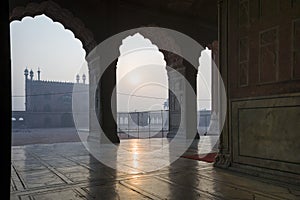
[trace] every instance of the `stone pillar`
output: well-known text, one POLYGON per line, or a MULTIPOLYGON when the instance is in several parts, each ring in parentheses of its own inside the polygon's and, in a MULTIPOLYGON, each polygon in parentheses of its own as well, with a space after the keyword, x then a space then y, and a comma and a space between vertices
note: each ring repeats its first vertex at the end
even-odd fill
POLYGON ((218 69, 218 41, 213 41, 213 42, 209 47, 211 51, 211 55, 212 59, 211 65, 211 97, 212 101, 211 110, 211 118, 209 127, 208 131, 208 135, 218 135, 220 132, 220 83, 220 79, 218 69))
POLYGON ((98 87, 100 95, 100 118, 98 118, 101 126, 107 138, 113 143, 118 143, 120 142, 119 138, 117 134, 117 112, 116 91, 115 89, 116 85, 116 70, 117 60, 114 60, 104 72, 99 84, 98 87))
POLYGON ((116 93, 114 89, 116 85, 116 61, 111 64, 104 72, 103 69, 100 65, 100 59, 99 55, 91 54, 87 58, 89 69, 89 75, 90 79, 89 88, 89 132, 88 141, 93 141, 103 143, 119 143, 120 141, 117 135, 117 126, 113 116, 114 114, 116 117, 116 93), (98 77, 102 74, 102 77, 98 77))
MULTIPOLYGON (((220 73, 224 82, 224 86, 227 91, 229 90, 228 81, 228 48, 229 45, 228 40, 229 36, 228 35, 228 5, 229 1, 218 1, 218 19, 219 23, 218 28, 218 45, 212 45, 211 48, 213 51, 212 55, 214 55, 214 59, 216 64, 220 70, 220 73)), ((219 138, 219 149, 214 165, 216 167, 227 168, 231 165, 232 161, 230 146, 231 146, 230 141, 231 135, 230 137, 229 124, 229 115, 227 114, 223 129, 219 138)), ((228 102, 230 97, 226 96, 228 102)), ((229 108, 229 103, 227 103, 227 107, 229 108)), ((226 113, 222 113, 223 116, 226 113)))
POLYGON ((173 138, 177 134, 181 135, 187 139, 192 139, 199 138, 199 135, 197 131, 197 114, 196 97, 195 93, 196 89, 196 79, 197 71, 195 68, 178 56, 173 54, 169 52, 164 52, 165 57, 167 64, 167 69, 169 85, 169 132, 166 137, 173 138), (188 84, 192 85, 192 90, 189 88, 188 84), (181 128, 178 126, 181 122, 181 128))
POLYGON ((200 136, 197 129, 197 69, 188 62, 184 60, 183 59, 183 64, 185 72, 185 79, 189 82, 187 82, 192 88, 192 90, 185 90, 185 98, 186 123, 188 138, 191 139, 198 139, 201 137, 200 136))
POLYGON ((99 79, 100 70, 101 70, 99 61, 100 57, 96 57, 88 56, 87 59, 89 70, 89 133, 88 140, 91 141, 95 141, 100 142, 100 135, 101 135, 99 126, 98 119, 100 112, 99 113, 100 103, 100 93, 99 93, 97 80, 99 79))
POLYGON ((180 82, 180 79, 175 77, 177 76, 175 72, 169 68, 167 68, 169 93, 169 131, 166 137, 173 138, 178 131, 180 122, 182 117, 180 116, 182 115, 181 110, 181 104, 182 99, 178 99, 177 97, 183 96, 183 95, 179 86, 176 82, 180 82), (177 92, 176 90, 177 88, 177 92))

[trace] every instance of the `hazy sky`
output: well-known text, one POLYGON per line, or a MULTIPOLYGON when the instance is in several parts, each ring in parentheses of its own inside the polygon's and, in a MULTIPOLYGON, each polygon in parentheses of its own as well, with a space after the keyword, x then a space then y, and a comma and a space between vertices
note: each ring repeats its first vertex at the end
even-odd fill
MULTIPOLYGON (((24 68, 32 69, 35 73, 34 80, 38 77, 36 72, 40 67, 42 80, 50 80, 74 82, 76 74, 80 73, 81 76, 83 72, 88 76, 85 58, 85 52, 80 41, 74 38, 73 34, 70 30, 66 30, 60 23, 54 22, 44 15, 32 18, 28 17, 23 18, 22 21, 13 21, 10 26, 11 30, 12 79, 13 110, 25 110, 24 101, 24 68)), ((139 34, 125 38, 120 48, 120 56, 117 66, 117 85, 118 111, 149 110, 155 110, 162 109, 162 105, 167 97, 167 73, 165 69, 165 62, 163 58, 163 54, 159 52, 156 46, 139 34)), ((210 50, 204 50, 200 59, 200 70, 201 74, 198 77, 198 95, 198 109, 210 109, 210 103, 206 100, 210 98, 210 50), (202 78, 207 77, 207 82, 202 78)))
POLYGON ((117 66, 117 106, 118 110, 125 112, 130 111, 157 110, 161 110, 163 106, 164 101, 166 101, 168 97, 168 84, 166 67, 166 63, 164 60, 163 54, 159 52, 157 46, 153 45, 150 40, 146 39, 138 33, 133 36, 130 36, 123 40, 122 44, 120 47, 120 55, 117 66), (131 51, 134 49, 139 49, 135 51, 131 51))
MULTIPOLYGON (((41 71, 41 80, 54 80, 75 82, 75 77, 81 67, 85 61, 85 52, 80 41, 76 39, 71 31, 65 29, 60 23, 54 22, 49 18, 44 16, 37 16, 33 18, 29 17, 22 18, 22 21, 14 21, 10 24, 11 30, 11 40, 12 74, 12 90, 13 96, 25 96, 24 87, 25 79, 23 74, 26 67, 30 70, 31 68, 35 73, 34 79, 37 79, 37 71, 39 67, 41 71)), ((24 98, 16 97, 13 100, 13 110, 25 110, 24 102, 24 98)))

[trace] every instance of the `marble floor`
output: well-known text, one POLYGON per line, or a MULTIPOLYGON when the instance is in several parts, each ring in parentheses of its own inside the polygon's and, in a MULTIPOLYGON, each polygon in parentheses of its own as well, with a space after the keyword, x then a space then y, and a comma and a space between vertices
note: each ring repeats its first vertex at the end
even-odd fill
MULTIPOLYGON (((139 139, 121 140, 120 147, 124 148, 128 153, 119 154, 113 159, 112 166, 108 167, 93 157, 81 142, 66 143, 41 144, 12 147, 11 184, 11 199, 35 199, 39 200, 50 199, 60 200, 79 199, 230 199, 300 199, 300 187, 272 182, 268 180, 239 173, 216 168, 210 163, 184 158, 179 156, 169 165, 160 165, 163 161, 160 156, 145 156, 134 159, 134 155, 139 155, 150 147, 154 149, 168 143, 165 139, 139 139), (150 170, 149 165, 157 167, 150 170)), ((188 149, 184 154, 203 154, 216 151, 215 137, 202 137, 198 144, 188 149)), ((164 155, 165 159, 170 161, 170 155, 164 155)))

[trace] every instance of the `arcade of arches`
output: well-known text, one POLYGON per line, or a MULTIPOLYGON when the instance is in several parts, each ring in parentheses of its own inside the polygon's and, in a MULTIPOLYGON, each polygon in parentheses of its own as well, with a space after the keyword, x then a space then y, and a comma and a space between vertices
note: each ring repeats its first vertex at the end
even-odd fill
MULTIPOLYGON (((9 9, 10 21, 19 20, 26 16, 34 16, 40 14, 44 14, 61 23, 73 32, 76 38, 80 39, 87 54, 87 60, 89 64, 89 76, 91 81, 95 73, 93 66, 97 58, 89 54, 96 45, 112 35, 130 29, 155 24, 155 26, 169 28, 183 33, 191 37, 203 46, 211 49, 213 58, 220 71, 226 89, 227 109, 225 124, 220 136, 218 153, 213 165, 215 171, 206 171, 219 179, 235 176, 238 181, 242 182, 245 177, 249 178, 250 182, 259 178, 279 185, 284 184, 292 184, 289 196, 280 196, 280 192, 264 196, 263 192, 254 192, 257 197, 284 199, 294 199, 299 198, 300 170, 300 131, 300 112, 300 2, 293 0, 259 0, 255 1, 245 0, 209 0, 205 1, 189 0, 152 1, 130 0, 105 0, 101 1, 93 0, 80 1, 56 0, 49 1, 35 0, 11 0, 9 9)), ((97 117, 108 139, 117 144, 119 139, 116 133, 117 128, 111 109, 111 95, 116 82, 116 61, 111 64, 98 84, 97 94, 100 100, 100 106, 97 112, 97 117)), ((168 65, 182 74, 196 90, 196 80, 197 70, 189 66, 190 64, 176 55, 162 51, 168 65)), ((169 93, 170 107, 170 122, 169 128, 171 136, 177 125, 171 122, 177 117, 176 100, 172 100, 173 96, 169 93)), ((163 179, 175 184, 174 193, 181 191, 179 183, 184 183, 185 176, 169 175, 169 181, 167 175, 163 179)), ((187 124, 185 131, 193 134, 197 131, 196 123, 185 117, 187 124)), ((196 102, 189 99, 184 105, 190 114, 196 111, 196 102)), ((221 194, 227 190, 219 185, 221 189, 215 188, 216 198, 229 199, 234 197, 221 194)), ((200 168, 187 165, 186 171, 191 173, 187 176, 198 176, 197 172, 200 168)), ((201 197, 203 191, 199 176, 196 182, 186 182, 193 187, 199 182, 197 190, 201 197)), ((133 179, 121 182, 125 185, 143 184, 144 179, 135 183, 133 179)), ((97 140, 102 135, 93 133, 89 135, 89 140, 97 140)), ((154 193, 141 192, 140 194, 152 198, 157 198, 154 193)), ((172 75, 168 74, 170 87, 176 82, 172 79, 172 75)), ((90 101, 90 107, 95 107, 95 102, 90 101)), ((236 198, 243 197, 242 191, 236 198)), ((48 166, 53 172, 57 169, 48 166)), ((241 186, 247 192, 247 186, 241 186)), ((212 110, 216 106, 213 101, 212 110)), ((118 192, 124 190, 119 187, 118 192)), ((137 192, 139 186, 135 185, 137 192)), ((93 129, 92 123, 89 129, 93 129)), ((90 99, 96 98, 92 95, 90 99)))

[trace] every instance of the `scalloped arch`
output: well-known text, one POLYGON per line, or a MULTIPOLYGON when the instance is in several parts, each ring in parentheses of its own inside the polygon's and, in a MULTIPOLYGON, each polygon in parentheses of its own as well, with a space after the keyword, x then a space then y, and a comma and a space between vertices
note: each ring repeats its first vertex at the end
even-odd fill
POLYGON ((89 29, 85 27, 84 23, 78 18, 73 15, 69 10, 62 8, 56 3, 52 1, 45 1, 41 3, 30 3, 25 7, 18 7, 14 8, 11 14, 9 19, 10 21, 17 20, 21 21, 24 17, 28 16, 33 17, 39 15, 44 14, 50 18, 55 22, 60 22, 64 27, 64 28, 72 31, 75 37, 81 41, 84 49, 86 52, 86 57, 92 49, 96 47, 97 43, 94 39, 93 33, 89 29))
MULTIPOLYGON (((162 42, 167 44, 168 48, 171 50, 175 50, 179 51, 179 47, 176 43, 173 38, 168 35, 169 34, 162 30, 161 30, 156 33, 158 33, 160 37, 152 37, 154 36, 150 33, 146 31, 141 31, 140 34, 146 39, 150 40, 150 42, 154 45, 158 47, 159 52, 163 54, 163 57, 166 62, 166 64, 173 68, 173 67, 176 68, 176 66, 181 66, 183 62, 183 59, 179 56, 172 53, 159 48, 157 45, 158 44, 162 43, 162 42), (150 37, 151 39, 151 40, 149 39, 150 37)), ((155 24, 149 24, 145 26, 140 27, 149 27, 147 28, 155 27, 159 27, 155 24)), ((170 68, 166 68, 168 72, 168 70, 170 68)))

